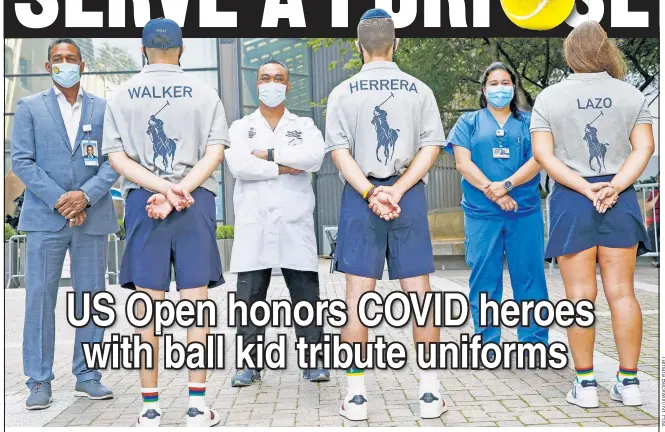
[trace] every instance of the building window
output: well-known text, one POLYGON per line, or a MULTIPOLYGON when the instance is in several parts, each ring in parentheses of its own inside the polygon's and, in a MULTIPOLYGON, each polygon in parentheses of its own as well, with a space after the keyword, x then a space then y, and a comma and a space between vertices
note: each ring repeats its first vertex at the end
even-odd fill
MULTIPOLYGON (((21 75, 23 75, 27 74, 29 69, 28 66, 28 62, 24 58, 20 58, 19 61, 19 70, 21 75)), ((27 77, 23 76, 21 76, 20 84, 24 89, 29 90, 28 81, 27 77)))
POLYGON ((11 70, 13 63, 13 51, 10 47, 6 46, 5 47, 4 51, 5 55, 4 62, 4 67, 5 71, 11 70))
POLYGON ((312 110, 310 102, 312 98, 311 81, 311 51, 306 42, 300 39, 278 38, 241 38, 240 43, 241 71, 240 79, 241 83, 241 90, 240 95, 243 115, 249 114, 259 107, 258 95, 256 89, 257 76, 260 65, 267 59, 272 57, 283 62, 289 67, 292 86, 286 101, 286 108, 298 115, 312 117, 312 110))

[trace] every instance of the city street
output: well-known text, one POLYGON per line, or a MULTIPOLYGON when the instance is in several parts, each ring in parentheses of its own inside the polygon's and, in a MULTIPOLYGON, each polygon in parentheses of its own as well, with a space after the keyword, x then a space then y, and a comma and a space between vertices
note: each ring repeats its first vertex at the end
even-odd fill
MULTIPOLYGON (((658 274, 655 268, 640 267, 636 276, 636 294, 642 308, 644 328, 639 374, 644 406, 630 408, 610 399, 608 390, 618 367, 618 356, 614 345, 609 310, 599 277, 599 293, 596 308, 596 339, 594 362, 601 408, 587 410, 569 404, 564 400, 574 378, 572 363, 564 370, 447 370, 439 372, 442 393, 450 409, 440 419, 422 420, 418 414, 418 373, 409 325, 402 328, 391 328, 384 324, 370 331, 370 340, 377 335, 384 335, 387 342, 399 341, 408 347, 409 364, 401 370, 366 371, 369 408, 369 421, 353 423, 340 417, 337 412, 344 390, 346 378, 343 370, 332 370, 330 382, 316 384, 304 380, 296 365, 294 328, 267 328, 267 341, 276 340, 278 333, 287 333, 289 342, 287 370, 264 370, 261 383, 242 389, 231 388, 230 380, 234 372, 234 328, 226 327, 228 291, 236 289, 235 275, 227 275, 226 285, 210 291, 211 298, 217 302, 220 325, 211 332, 226 334, 226 369, 209 371, 206 400, 220 414, 222 426, 548 426, 628 426, 635 425, 658 426, 658 274)), ((6 426, 129 426, 134 424, 142 404, 137 371, 111 370, 104 371, 103 382, 114 391, 115 399, 95 402, 73 397, 75 378, 70 374, 75 331, 66 322, 65 299, 67 288, 62 288, 58 298, 54 393, 51 408, 41 411, 27 411, 23 405, 28 394, 22 364, 22 340, 25 294, 23 289, 5 290, 5 398, 6 426)), ((163 411, 162 425, 172 426, 183 425, 188 401, 186 370, 176 371, 160 371, 160 404, 163 411)), ((345 279, 342 273, 328 274, 329 260, 320 260, 321 298, 344 299, 345 279)), ((460 271, 437 271, 430 280, 435 290, 468 292, 468 270, 460 271)), ((118 319, 114 326, 106 330, 106 338, 110 340, 112 333, 133 334, 133 329, 124 317, 124 303, 130 291, 111 285, 108 290, 116 296, 118 319)), ((560 275, 557 268, 552 274, 547 271, 550 300, 555 303, 565 297, 560 275)), ((441 329, 441 341, 459 341, 460 333, 473 333, 470 319, 463 327, 441 329)), ((273 276, 269 299, 288 298, 288 292, 282 276, 273 276)), ((383 296, 400 287, 397 281, 384 280, 376 287, 383 296)), ((551 327, 550 341, 566 341, 565 329, 551 327)), ((504 280, 504 299, 512 298, 509 275, 506 270, 504 280)), ((503 328, 502 337, 508 341, 516 340, 516 329, 503 328)), ((174 326, 175 340, 186 342, 186 330, 174 326)), ((168 298, 178 299, 174 287, 168 298)), ((326 332, 337 333, 338 329, 326 327, 326 332)))

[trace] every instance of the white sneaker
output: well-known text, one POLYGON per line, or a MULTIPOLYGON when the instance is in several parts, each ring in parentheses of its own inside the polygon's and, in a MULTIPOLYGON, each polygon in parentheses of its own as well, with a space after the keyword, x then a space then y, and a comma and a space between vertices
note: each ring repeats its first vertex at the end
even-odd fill
POLYGON ((217 412, 209 407, 205 407, 203 411, 199 409, 191 406, 188 410, 186 418, 187 422, 187 427, 211 427, 216 425, 220 422, 220 418, 217 412))
POLYGON ((612 387, 610 394, 611 399, 617 401, 621 402, 626 406, 638 406, 642 405, 641 395, 639 385, 639 380, 636 378, 626 378, 620 381, 617 375, 617 380, 612 387))
POLYGON ((420 406, 420 418, 429 419, 437 418, 447 411, 447 406, 443 398, 439 392, 435 391, 436 392, 427 392, 421 393, 419 400, 420 406))
POLYGON ((597 382, 594 380, 584 380, 580 383, 576 379, 573 383, 573 388, 568 393, 566 398, 567 402, 584 408, 595 408, 599 406, 599 403, 597 391, 597 382))
POLYGON ((347 394, 340 405, 339 414, 348 419, 354 421, 360 421, 367 420, 368 416, 367 411, 368 402, 365 396, 362 394, 351 395, 353 394, 347 394))
POLYGON ((161 419, 161 410, 152 408, 148 409, 144 408, 139 415, 136 422, 135 427, 159 427, 161 419))

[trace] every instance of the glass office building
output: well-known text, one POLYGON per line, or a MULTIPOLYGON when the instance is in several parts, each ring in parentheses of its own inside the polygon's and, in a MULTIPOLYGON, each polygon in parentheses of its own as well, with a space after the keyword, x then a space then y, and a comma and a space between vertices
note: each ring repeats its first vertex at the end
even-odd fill
MULTIPOLYGON (((185 52, 180 62, 184 70, 204 81, 217 90, 224 103, 229 124, 234 120, 258 108, 258 97, 256 91, 256 80, 258 68, 265 59, 274 57, 286 63, 292 74, 292 87, 287 103, 287 108, 299 115, 311 116, 311 51, 304 40, 296 39, 262 38, 231 39, 199 38, 195 39, 184 39, 185 52)), ((11 169, 10 151, 14 112, 19 99, 51 88, 54 84, 45 69, 45 64, 48 60, 48 46, 53 39, 5 39, 5 44, 4 167, 6 177, 11 169)), ((82 84, 85 90, 98 96, 106 98, 131 76, 139 72, 146 62, 140 51, 141 39, 103 38, 79 38, 74 40, 79 44, 86 70, 82 78, 82 84)), ((217 199, 217 218, 219 222, 227 222, 230 204, 224 201, 231 188, 223 181, 230 176, 221 165, 217 172, 219 191, 217 199)), ((13 211, 7 205, 15 197, 7 196, 5 202, 6 211, 13 211)), ((6 186, 6 191, 10 196, 12 191, 6 186)))

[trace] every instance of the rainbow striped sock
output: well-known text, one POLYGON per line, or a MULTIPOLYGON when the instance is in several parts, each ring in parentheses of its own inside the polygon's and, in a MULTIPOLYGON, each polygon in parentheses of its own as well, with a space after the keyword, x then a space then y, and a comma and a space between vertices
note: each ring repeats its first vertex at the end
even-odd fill
POLYGON ((349 394, 356 395, 360 394, 365 395, 366 391, 365 387, 364 374, 364 370, 355 368, 351 368, 346 371, 348 390, 349 394))
POLYGON ((577 381, 581 383, 583 381, 595 381, 595 375, 593 370, 593 366, 588 368, 576 368, 576 375, 577 381))
POLYGON ((189 383, 189 394, 190 398, 189 406, 190 408, 195 407, 201 409, 205 409, 205 401, 206 383, 189 383))
POLYGON ((143 399, 144 404, 158 404, 159 400, 158 393, 158 389, 156 388, 141 388, 142 399, 143 399))
POLYGON ((350 368, 352 369, 348 369, 346 372, 347 377, 350 376, 364 376, 364 370, 362 369, 350 368))
POLYGON ((637 368, 633 369, 623 368, 625 367, 620 366, 617 375, 618 380, 622 382, 625 379, 629 379, 636 378, 637 376, 637 368))
POLYGON ((201 387, 202 386, 191 386, 190 384, 189 389, 189 396, 192 397, 204 397, 205 395, 206 390, 205 385, 201 387))

